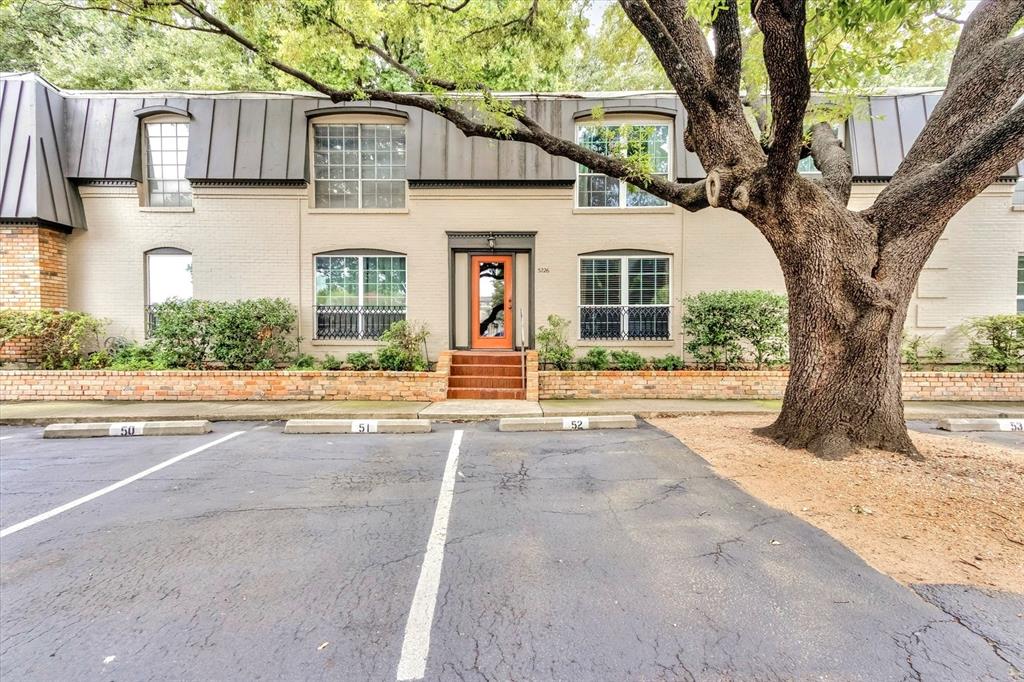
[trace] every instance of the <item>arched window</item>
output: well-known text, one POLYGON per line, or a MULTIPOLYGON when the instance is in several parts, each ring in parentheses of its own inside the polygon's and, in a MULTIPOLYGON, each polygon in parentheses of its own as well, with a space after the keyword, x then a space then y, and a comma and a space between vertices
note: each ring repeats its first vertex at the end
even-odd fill
POLYGON ((159 115, 143 118, 145 167, 144 172, 145 204, 151 207, 192 207, 192 188, 185 175, 189 136, 189 124, 186 118, 173 115, 159 115))
MULTIPOLYGON (((672 151, 671 120, 658 118, 642 119, 613 118, 578 122, 576 129, 577 143, 604 155, 629 159, 642 159, 649 167, 652 176, 669 179, 671 171, 672 151)), ((577 163, 577 208, 639 208, 667 206, 667 202, 621 180, 595 172, 577 163)))
POLYGON ((171 299, 190 299, 193 295, 192 262, 192 253, 176 248, 161 248, 152 250, 146 253, 146 285, 147 305, 155 305, 171 299))
POLYGON ((392 252, 361 250, 357 251, 339 251, 314 255, 316 328, 316 339, 376 339, 394 323, 406 318, 407 281, 406 256, 392 252))
POLYGON ((600 252, 579 255, 579 306, 580 338, 586 340, 667 340, 671 338, 671 262, 669 254, 638 251, 600 252))

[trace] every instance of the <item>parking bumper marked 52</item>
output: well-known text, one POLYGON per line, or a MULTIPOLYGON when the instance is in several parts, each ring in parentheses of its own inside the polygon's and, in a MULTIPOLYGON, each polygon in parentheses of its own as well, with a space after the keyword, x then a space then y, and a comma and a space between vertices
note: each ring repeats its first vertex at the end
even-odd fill
POLYGON ((107 494, 185 459, 245 433, 245 431, 236 431, 167 460, 136 474, 89 494, 31 518, 0 530, 0 539, 27 528, 107 494))

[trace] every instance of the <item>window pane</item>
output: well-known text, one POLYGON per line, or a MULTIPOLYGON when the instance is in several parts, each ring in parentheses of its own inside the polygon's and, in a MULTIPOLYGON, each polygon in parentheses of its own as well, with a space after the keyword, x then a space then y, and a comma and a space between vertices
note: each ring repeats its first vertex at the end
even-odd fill
POLYGON ((315 261, 315 273, 316 301, 317 305, 354 306, 358 305, 359 275, 359 258, 350 256, 316 256, 315 261))
POLYGON ((581 305, 619 305, 621 301, 621 259, 592 259, 588 258, 580 260, 580 279, 581 305))
POLYGON ((628 292, 630 305, 667 305, 669 301, 669 285, 668 258, 630 258, 628 266, 628 292))
POLYGON ((191 185, 185 177, 188 141, 188 123, 150 123, 145 125, 147 155, 146 164, 149 205, 157 207, 170 206, 192 206, 191 185))
POLYGON ((618 180, 604 175, 588 175, 578 176, 578 190, 579 196, 578 203, 580 207, 619 207, 619 190, 620 184, 618 180))
POLYGON ((404 257, 364 257, 364 273, 363 277, 364 293, 363 305, 371 307, 406 307, 406 269, 404 257))
POLYGON ((193 294, 192 271, 192 254, 160 254, 147 254, 147 293, 149 305, 159 304, 173 298, 182 299, 191 299, 193 294))

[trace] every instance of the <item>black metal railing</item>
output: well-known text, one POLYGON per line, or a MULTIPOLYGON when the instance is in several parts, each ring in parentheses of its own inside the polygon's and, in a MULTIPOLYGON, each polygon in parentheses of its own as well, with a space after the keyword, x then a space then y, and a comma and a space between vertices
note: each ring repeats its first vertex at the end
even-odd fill
POLYGON ((670 330, 671 324, 671 306, 650 305, 646 306, 580 306, 580 321, 581 339, 594 340, 667 340, 671 338, 670 330))
POLYGON ((406 319, 406 309, 402 307, 333 306, 316 306, 315 339, 377 339, 395 323, 406 319))
POLYGON ((156 325, 157 320, 156 315, 156 309, 157 307, 154 303, 145 307, 145 327, 144 332, 145 338, 150 338, 152 335, 156 325))

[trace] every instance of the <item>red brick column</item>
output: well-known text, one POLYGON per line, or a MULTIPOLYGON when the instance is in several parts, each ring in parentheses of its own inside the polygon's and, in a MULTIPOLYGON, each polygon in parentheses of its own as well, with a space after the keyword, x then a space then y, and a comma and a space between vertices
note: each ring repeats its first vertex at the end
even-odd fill
POLYGON ((68 305, 66 233, 46 227, 26 225, 0 226, 0 307, 30 310, 45 308, 65 309, 68 305))

